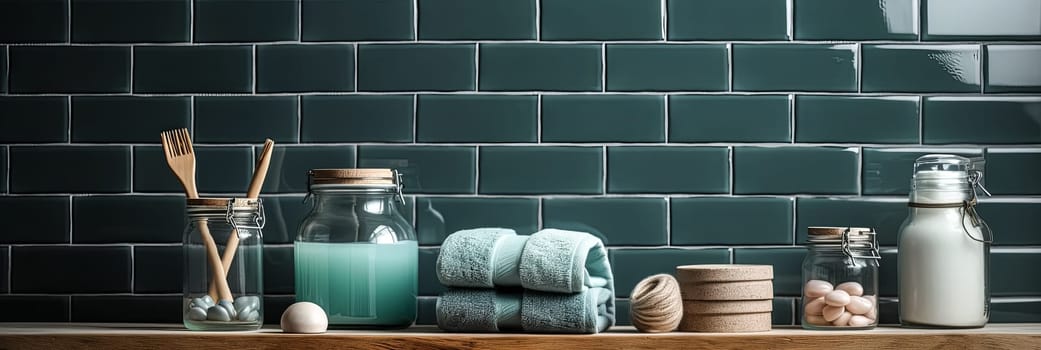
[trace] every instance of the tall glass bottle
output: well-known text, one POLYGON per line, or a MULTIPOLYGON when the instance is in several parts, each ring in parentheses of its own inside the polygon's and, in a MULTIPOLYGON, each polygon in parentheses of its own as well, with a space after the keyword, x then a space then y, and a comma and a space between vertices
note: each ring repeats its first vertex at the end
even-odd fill
POLYGON ((983 327, 989 319, 989 252, 992 239, 990 230, 976 212, 976 191, 983 174, 969 158, 953 155, 925 155, 916 160, 909 204, 909 214, 900 229, 898 240, 898 276, 901 323, 906 325, 940 327, 983 327))
POLYGON ((310 171, 310 194, 313 198, 313 208, 303 221, 294 244, 296 300, 314 302, 327 312, 330 328, 404 328, 410 326, 416 319, 418 246, 413 228, 400 211, 398 205, 404 204, 399 177, 396 172, 389 169, 315 169, 310 171))

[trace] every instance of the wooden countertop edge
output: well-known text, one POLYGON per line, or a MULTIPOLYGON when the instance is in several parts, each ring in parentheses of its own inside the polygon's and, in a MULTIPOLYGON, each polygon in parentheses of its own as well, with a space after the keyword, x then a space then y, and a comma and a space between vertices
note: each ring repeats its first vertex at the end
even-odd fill
POLYGON ((499 333, 481 334, 440 332, 431 327, 416 327, 401 331, 332 331, 322 334, 287 334, 268 328, 254 332, 192 332, 173 325, 121 324, 0 324, 0 349, 140 349, 144 348, 183 349, 381 349, 532 349, 563 348, 567 350, 591 348, 602 349, 749 349, 758 348, 791 349, 823 348, 827 349, 908 348, 972 348, 1017 349, 1041 348, 1041 324, 994 324, 978 329, 917 329, 886 327, 863 331, 810 331, 792 327, 776 328, 770 332, 748 333, 689 333, 677 332, 653 334, 637 333, 630 327, 618 327, 610 332, 594 335, 562 335, 499 333))

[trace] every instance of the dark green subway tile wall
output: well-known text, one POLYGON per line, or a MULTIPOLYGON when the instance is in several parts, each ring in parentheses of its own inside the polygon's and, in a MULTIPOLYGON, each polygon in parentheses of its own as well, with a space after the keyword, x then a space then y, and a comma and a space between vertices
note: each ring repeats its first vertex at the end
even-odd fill
MULTIPOLYGON (((312 204, 306 201, 308 170, 318 168, 395 168, 403 174, 404 204, 396 207, 416 228, 419 247, 420 324, 435 323, 437 294, 445 290, 433 274, 441 243, 454 231, 479 227, 505 227, 526 235, 548 227, 589 232, 607 243, 615 278, 619 323, 628 323, 629 294, 636 282, 654 273, 672 273, 677 265, 704 263, 765 263, 775 266, 774 324, 797 324, 801 264, 808 226, 861 226, 875 228, 882 248, 881 295, 896 298, 897 233, 906 216, 914 160, 924 154, 953 154, 974 158, 992 197, 980 192, 978 210, 995 234, 992 256, 993 323, 1041 321, 1041 277, 1025 274, 1040 262, 1041 182, 1041 4, 1036 0, 880 0, 850 1, 804 0, 166 0, 160 1, 0 0, 0 219, 11 223, 0 237, 0 294, 0 321, 178 322, 185 192, 164 161, 159 131, 186 127, 195 142, 197 187, 205 196, 241 196, 246 190, 266 138, 277 142, 263 189, 266 321, 273 324, 295 298, 292 244, 312 204), (52 278, 85 260, 99 263, 65 280, 52 278), (159 310, 163 315, 119 313, 117 305, 159 310)), ((883 303, 883 322, 898 322, 896 301, 883 303)))

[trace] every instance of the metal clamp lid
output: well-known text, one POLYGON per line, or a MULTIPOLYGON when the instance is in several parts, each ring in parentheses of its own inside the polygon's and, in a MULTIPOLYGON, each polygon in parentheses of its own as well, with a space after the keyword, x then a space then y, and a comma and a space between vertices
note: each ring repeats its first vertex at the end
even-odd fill
POLYGON ((846 257, 853 259, 867 259, 880 260, 881 256, 878 249, 877 234, 872 228, 846 227, 808 227, 808 241, 816 245, 823 246, 838 246, 846 257))
POLYGON ((225 219, 233 228, 233 230, 238 231, 242 228, 247 229, 263 229, 266 222, 264 209, 261 198, 254 199, 235 199, 227 201, 225 219), (248 213, 249 217, 249 224, 245 225, 238 224, 234 217, 244 212, 248 213))

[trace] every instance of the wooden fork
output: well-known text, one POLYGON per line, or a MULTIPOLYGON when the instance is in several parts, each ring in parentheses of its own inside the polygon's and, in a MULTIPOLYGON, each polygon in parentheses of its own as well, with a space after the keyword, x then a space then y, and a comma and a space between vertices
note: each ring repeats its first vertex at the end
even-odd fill
MULTIPOLYGON (((195 182, 195 157, 191 139, 186 128, 163 131, 161 137, 164 152, 168 165, 185 188, 187 197, 191 199, 199 198, 195 182)), ((216 292, 210 292, 210 297, 216 300, 234 300, 226 280, 226 276, 216 244, 210 232, 206 221, 201 220, 197 223, 206 249, 207 261, 213 275, 213 281, 216 285, 216 292)))

